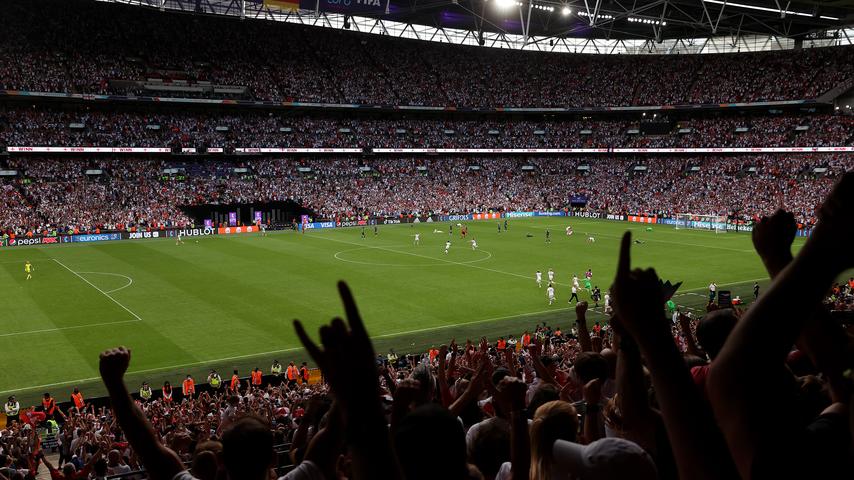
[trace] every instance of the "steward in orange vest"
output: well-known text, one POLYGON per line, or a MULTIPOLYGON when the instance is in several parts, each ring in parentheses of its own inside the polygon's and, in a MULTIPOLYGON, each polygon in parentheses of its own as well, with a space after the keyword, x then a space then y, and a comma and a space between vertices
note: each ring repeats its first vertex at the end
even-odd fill
POLYGON ((294 362, 290 362, 290 363, 286 370, 286 374, 289 386, 292 387, 296 385, 299 374, 298 368, 295 366, 294 362))
POLYGON ((188 398, 192 398, 195 393, 195 386, 194 379, 188 374, 186 378, 182 384, 182 390, 183 396, 188 398))
POLYGON ((82 394, 76 386, 73 392, 71 395, 71 399, 78 412, 82 412, 85 408, 85 404, 84 399, 82 394))
POLYGON ((251 373, 251 383, 253 386, 260 387, 262 384, 262 380, 263 374, 261 370, 257 367, 251 373))
POLYGON ((164 402, 171 403, 173 394, 172 388, 170 382, 166 381, 163 386, 162 389, 162 393, 164 402))
POLYGON ((232 393, 237 392, 240 383, 238 375, 238 370, 234 370, 231 379, 230 383, 229 388, 232 393))

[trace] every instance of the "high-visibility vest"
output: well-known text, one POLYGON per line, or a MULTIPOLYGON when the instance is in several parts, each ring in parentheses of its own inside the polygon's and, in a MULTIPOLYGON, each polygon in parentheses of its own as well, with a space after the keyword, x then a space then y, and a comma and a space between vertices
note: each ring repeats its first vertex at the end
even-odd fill
POLYGON ((232 391, 236 391, 239 385, 239 379, 238 375, 234 374, 233 375, 230 384, 230 388, 232 391))
POLYGON ((150 387, 149 388, 141 387, 139 391, 139 394, 142 399, 147 401, 147 400, 151 399, 152 395, 152 391, 150 387))
POLYGON ((288 380, 296 380, 298 375, 298 370, 296 366, 291 365, 287 367, 287 376, 288 380))
POLYGON ((20 410, 20 406, 19 402, 12 403, 8 401, 5 405, 5 412, 7 416, 17 416, 20 410))
POLYGON ((497 343, 497 350, 505 350, 506 348, 506 341, 502 340, 499 340, 497 343))
POLYGON ((309 369, 305 367, 301 367, 300 372, 303 379, 305 383, 308 383, 310 377, 310 373, 309 369))
POLYGON ((84 400, 83 396, 81 392, 77 392, 79 393, 72 393, 71 397, 75 406, 78 410, 82 409, 84 405, 84 400))
POLYGON ((222 381, 221 377, 217 374, 212 374, 214 375, 209 376, 209 382, 210 386, 216 389, 220 387, 222 381))
POLYGON ((531 338, 529 334, 525 334, 527 335, 523 335, 522 340, 522 345, 523 347, 527 347, 530 343, 531 338))
POLYGON ((262 381, 262 373, 260 370, 256 370, 251 373, 251 381, 253 385, 261 385, 262 381))
POLYGON ((56 406, 55 401, 51 398, 49 399, 43 399, 42 402, 44 409, 45 413, 49 415, 51 415, 55 412, 56 406))
POLYGON ((281 364, 273 364, 275 365, 271 366, 271 374, 276 375, 280 375, 282 371, 282 367, 281 364))
POLYGON ((193 394, 195 393, 195 389, 194 382, 192 379, 186 379, 183 381, 182 388, 182 392, 184 396, 188 396, 193 394))

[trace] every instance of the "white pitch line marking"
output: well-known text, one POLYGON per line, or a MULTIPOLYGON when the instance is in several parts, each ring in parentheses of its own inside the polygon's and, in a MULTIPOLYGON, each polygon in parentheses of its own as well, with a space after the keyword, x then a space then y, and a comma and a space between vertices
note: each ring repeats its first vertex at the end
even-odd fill
POLYGON ((129 287, 133 284, 133 280, 131 277, 121 274, 105 272, 82 272, 76 272, 84 275, 89 274, 103 275, 120 277, 125 278, 128 282, 127 284, 121 287, 111 290, 104 292, 110 294, 124 289, 129 287))
POLYGON ((77 272, 73 270, 58 260, 56 259, 51 259, 55 262, 73 274, 98 291, 110 300, 123 309, 129 313, 138 321, 143 321, 138 315, 111 296, 108 292, 106 292, 95 285, 88 280, 77 272))
POLYGON ((117 321, 73 326, 65 327, 58 327, 47 329, 36 330, 17 332, 6 333, 0 334, 0 337, 4 337, 21 336, 40 333, 47 333, 59 331, 78 329, 101 326, 113 325, 131 323, 136 323, 140 320, 133 319, 131 320, 117 321))

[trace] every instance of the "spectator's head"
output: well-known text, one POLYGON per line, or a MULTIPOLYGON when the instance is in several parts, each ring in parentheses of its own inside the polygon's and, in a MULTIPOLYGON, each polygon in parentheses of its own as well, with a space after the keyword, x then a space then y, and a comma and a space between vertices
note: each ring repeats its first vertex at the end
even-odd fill
POLYGON ((62 474, 63 474, 65 478, 72 478, 76 472, 76 468, 74 464, 69 462, 62 466, 62 474))
POLYGON ((205 450, 206 451, 197 452, 192 461, 192 465, 190 471, 194 477, 200 480, 217 480, 218 464, 216 455, 214 452, 205 450))
POLYGON ((431 480, 439 478, 450 480, 468 478, 469 473, 466 457, 465 433, 459 421, 444 408, 436 404, 426 404, 412 411, 402 419, 394 434, 394 443, 400 465, 407 480, 431 480))
POLYGON ((107 461, 103 458, 99 458, 93 465, 93 470, 96 478, 103 478, 107 476, 108 470, 108 465, 107 461))
POLYGON ((573 367, 576 374, 584 385, 592 380, 597 379, 603 382, 609 377, 609 366, 607 361, 603 355, 599 353, 589 352, 582 352, 577 356, 573 367))
POLYGON ((501 420, 496 420, 482 423, 471 440, 468 455, 469 461, 476 466, 486 479, 494 479, 502 464, 510 459, 510 426, 508 422, 501 420))
POLYGON ((528 406, 527 410, 529 413, 529 418, 533 418, 533 415, 540 406, 552 401, 559 400, 560 396, 560 393, 558 389, 555 385, 548 383, 541 383, 534 391, 528 406))
POLYGON ((712 311, 703 316, 696 328, 696 334, 699 345, 708 355, 711 361, 715 358, 723 347, 727 338, 734 328, 737 322, 737 319, 732 309, 721 309, 712 311))
POLYGON ((530 427, 531 443, 531 479, 549 478, 552 467, 552 446, 557 439, 575 442, 579 423, 577 412, 571 403, 557 400, 543 404, 536 410, 530 427))
POLYGON ((606 361, 608 365, 609 378, 616 378, 617 352, 609 348, 604 348, 600 353, 601 355, 606 361))
POLYGON ((223 462, 230 479, 264 480, 268 476, 273 460, 273 436, 270 426, 260 418, 252 416, 248 416, 239 419, 229 427, 222 436, 223 454, 223 462))
POLYGON ((633 442, 619 438, 610 437, 595 441, 587 445, 583 445, 562 439, 555 441, 552 448, 554 470, 561 473, 561 477, 580 478, 586 480, 630 478, 640 480, 657 480, 658 476, 656 467, 652 459, 643 449, 633 442))

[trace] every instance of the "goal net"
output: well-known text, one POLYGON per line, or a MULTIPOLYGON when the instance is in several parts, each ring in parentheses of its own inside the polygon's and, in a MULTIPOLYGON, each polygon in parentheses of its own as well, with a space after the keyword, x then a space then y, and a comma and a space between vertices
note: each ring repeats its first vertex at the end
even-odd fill
POLYGON ((727 217, 719 215, 678 214, 675 214, 675 229, 692 229, 712 231, 716 233, 726 233, 727 229, 727 217))

